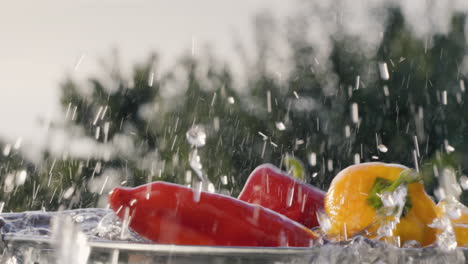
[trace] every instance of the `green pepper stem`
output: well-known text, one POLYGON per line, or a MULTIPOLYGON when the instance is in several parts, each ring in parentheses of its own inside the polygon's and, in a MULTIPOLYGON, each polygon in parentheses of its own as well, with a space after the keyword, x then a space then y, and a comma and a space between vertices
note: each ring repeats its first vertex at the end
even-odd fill
POLYGON ((387 187, 382 189, 379 193, 388 192, 392 192, 396 190, 396 188, 403 184, 409 184, 420 181, 422 179, 421 178, 420 174, 415 171, 410 169, 406 169, 401 172, 399 176, 391 185, 387 187))
MULTIPOLYGON (((385 192, 394 192, 399 186, 403 184, 407 185, 421 180, 420 174, 414 170, 406 169, 401 172, 398 178, 394 181, 390 181, 386 179, 382 178, 376 178, 376 179, 370 191, 369 195, 367 199, 368 204, 374 208, 374 209, 378 210, 383 207, 382 201, 379 195, 385 192)), ((411 200, 409 195, 407 195, 405 205, 403 211, 403 217, 407 213, 412 206, 411 200)))

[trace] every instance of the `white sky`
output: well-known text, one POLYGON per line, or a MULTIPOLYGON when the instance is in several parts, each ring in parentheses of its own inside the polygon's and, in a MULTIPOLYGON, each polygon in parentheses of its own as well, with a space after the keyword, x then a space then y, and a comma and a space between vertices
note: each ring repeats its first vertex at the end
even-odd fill
POLYGON ((58 113, 58 82, 63 79, 64 74, 72 72, 79 58, 85 55, 74 75, 84 77, 97 70, 97 59, 108 58, 112 48, 118 48, 122 57, 122 65, 129 64, 147 56, 150 51, 157 51, 162 56, 162 63, 170 63, 171 59, 190 48, 193 36, 200 46, 206 42, 212 44, 217 54, 228 57, 232 54, 234 32, 248 43, 252 40, 252 18, 255 13, 264 9, 270 10, 275 14, 286 14, 292 1, 272 0, 170 0, 66 0, 14 1, 0 0, 0 136, 13 143, 18 137, 22 137, 24 142, 29 143, 43 139, 43 132, 37 126, 38 117, 47 118, 58 113))

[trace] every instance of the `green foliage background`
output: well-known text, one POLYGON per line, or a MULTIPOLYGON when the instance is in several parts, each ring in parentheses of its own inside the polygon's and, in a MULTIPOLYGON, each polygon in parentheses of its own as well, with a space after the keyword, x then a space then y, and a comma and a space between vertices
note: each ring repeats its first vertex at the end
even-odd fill
MULTIPOLYGON (((334 39, 329 69, 322 69, 314 60, 315 51, 313 45, 296 33, 289 41, 292 55, 292 71, 280 81, 267 70, 268 58, 265 52, 268 42, 259 41, 258 55, 253 65, 245 64, 246 80, 237 80, 229 64, 223 63, 207 52, 203 58, 183 55, 169 72, 159 72, 157 55, 151 54, 145 62, 135 65, 131 76, 124 76, 115 65, 109 69, 107 76, 91 77, 85 85, 68 76, 60 85, 62 110, 69 113, 64 124, 57 124, 66 131, 82 131, 86 137, 103 146, 126 140, 130 146, 116 149, 109 156, 81 158, 70 156, 55 157, 52 153, 44 152, 42 164, 34 164, 23 159, 21 153, 15 150, 0 158, 1 187, 5 189, 5 176, 25 168, 29 175, 24 185, 16 186, 12 192, 0 192, 0 200, 5 202, 5 210, 19 211, 40 209, 57 210, 60 205, 69 208, 103 206, 106 194, 92 189, 98 184, 105 185, 102 178, 106 171, 113 170, 106 182, 133 186, 157 180, 187 184, 186 175, 190 173, 189 154, 192 149, 186 139, 186 132, 195 125, 201 125, 207 133, 206 145, 198 149, 204 171, 219 190, 234 196, 238 194, 250 172, 259 164, 267 162, 280 165, 286 153, 302 160, 306 166, 308 182, 324 189, 341 169, 353 164, 357 153, 361 162, 380 161, 403 164, 413 168, 417 163, 424 175, 427 192, 432 195, 438 184, 433 172, 449 166, 455 170, 457 177, 467 173, 468 159, 468 114, 467 95, 459 85, 467 80, 460 73, 461 63, 466 54, 465 15, 455 15, 448 35, 438 35, 422 40, 414 37, 398 9, 388 9, 389 15, 382 42, 375 57, 370 58, 360 51, 348 48, 354 37, 342 35, 334 39), (381 80, 377 72, 379 62, 386 62, 390 73, 390 80, 381 80), (358 104, 359 121, 354 123, 351 116, 352 103, 358 104), (324 87, 331 75, 338 80, 332 92, 324 87), (379 152, 377 144, 385 144, 389 152, 379 152), (309 162, 312 152, 316 155, 316 164, 309 162), (277 128, 278 121, 286 126, 284 131, 277 128), (443 93, 447 94, 447 105, 442 102, 443 93), (449 143, 456 151, 446 152, 449 143), (268 94, 270 94, 271 111, 268 111, 268 94), (222 184, 221 177, 228 178, 227 184, 222 184), (420 154, 414 161, 417 148, 420 154), (103 114, 96 118, 100 108, 103 114), (359 75, 359 85, 355 84, 359 75)), ((259 19, 256 33, 267 35, 269 19, 259 19)), ((465 191, 461 197, 466 205, 468 197, 465 191)))

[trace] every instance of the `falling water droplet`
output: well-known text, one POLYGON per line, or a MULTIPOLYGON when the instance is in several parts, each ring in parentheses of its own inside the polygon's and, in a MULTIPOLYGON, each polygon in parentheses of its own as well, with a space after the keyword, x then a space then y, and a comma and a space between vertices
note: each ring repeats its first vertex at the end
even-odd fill
POLYGON ((460 182, 460 184, 463 189, 464 190, 468 190, 468 177, 464 175, 462 175, 459 180, 460 182))
POLYGON ((192 181, 192 172, 189 170, 187 170, 185 174, 185 182, 186 184, 190 184, 192 181))
POLYGON ((354 123, 358 123, 359 119, 358 108, 358 104, 356 103, 352 103, 351 108, 351 118, 353 122, 354 123))
POLYGON ((207 191, 210 193, 214 193, 216 192, 215 187, 213 183, 209 182, 207 187, 207 191))
POLYGON ((272 112, 271 99, 271 92, 269 89, 267 92, 267 112, 270 113, 272 112))
POLYGON ((381 76, 382 80, 389 80, 390 77, 387 65, 387 63, 383 62, 379 62, 378 67, 379 65, 380 78, 381 76))
POLYGON ((389 89, 387 85, 385 85, 383 86, 384 94, 387 98, 389 95, 389 89))
POLYGON ((24 184, 26 180, 27 176, 27 174, 26 170, 23 170, 19 171, 16 175, 16 186, 19 186, 24 184))
POLYGON ((11 150, 11 146, 12 145, 9 144, 5 145, 5 146, 3 150, 3 154, 4 156, 8 156, 10 154, 11 150))
POLYGON ((351 126, 347 125, 345 127, 345 137, 348 138, 349 138, 351 134, 350 127, 351 126))
POLYGON ((377 147, 380 152, 385 153, 389 150, 388 149, 384 144, 379 144, 377 147))
POLYGON ((359 153, 355 153, 354 156, 354 164, 360 164, 360 154, 359 153))
POLYGON ((22 142, 22 138, 20 136, 16 141, 13 147, 14 149, 18 150, 21 146, 22 142))
POLYGON ((195 125, 186 133, 186 136, 189 143, 190 144, 195 147, 203 147, 206 143, 206 134, 201 126, 195 125))
POLYGON ((275 124, 277 129, 281 131, 284 131, 286 128, 283 122, 276 122, 275 124))
POLYGON ((443 91, 442 92, 442 103, 443 105, 447 105, 447 91, 445 90, 443 91))
POLYGON ((445 151, 446 149, 447 153, 451 153, 451 152, 455 151, 455 148, 448 143, 448 140, 444 140, 445 151))
POLYGON ((332 159, 328 159, 327 162, 327 168, 329 172, 332 172, 334 168, 333 164, 333 160, 332 159))
POLYGON ((195 183, 193 195, 193 199, 195 203, 198 203, 200 200, 202 189, 203 186, 202 182, 199 182, 195 183))
POLYGON ((74 186, 69 187, 64 193, 63 196, 64 199, 69 199, 72 195, 75 189, 74 186))
POLYGON ((227 185, 228 183, 228 177, 226 175, 222 175, 224 176, 221 176, 221 182, 223 185, 227 185))
POLYGON ((358 90, 360 86, 360 77, 359 74, 356 78, 355 86, 355 90, 358 90))
POLYGON ((316 166, 317 162, 317 160, 316 153, 312 152, 311 154, 310 152, 309 159, 309 164, 312 166, 316 166))

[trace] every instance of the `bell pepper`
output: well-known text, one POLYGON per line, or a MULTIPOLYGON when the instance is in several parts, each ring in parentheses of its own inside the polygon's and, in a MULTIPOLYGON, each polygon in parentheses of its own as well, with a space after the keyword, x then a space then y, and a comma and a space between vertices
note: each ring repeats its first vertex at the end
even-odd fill
POLYGON ((263 206, 288 217, 289 218, 304 225, 310 229, 319 225, 316 215, 318 211, 323 209, 323 205, 325 196, 325 192, 313 186, 297 180, 290 175, 271 164, 264 164, 257 167, 250 175, 245 185, 238 198, 239 199, 246 202, 263 206))
POLYGON ((436 209, 435 204, 425 192, 423 185, 419 180, 418 174, 401 165, 373 162, 354 165, 341 171, 333 180, 325 198, 325 210, 330 220, 331 225, 326 232, 329 238, 337 240, 343 240, 357 234, 365 235, 371 238, 377 238, 376 232, 383 222, 378 219, 384 219, 382 215, 383 203, 381 199, 382 195, 393 191, 400 185, 406 185, 408 189, 406 199, 400 220, 393 231, 393 237, 399 237, 401 244, 409 240, 416 240, 423 246, 433 243, 436 237, 436 230, 429 226, 436 217, 436 209))
POLYGON ((228 196, 204 192, 199 192, 184 186, 162 182, 156 182, 133 188, 125 188, 117 187, 111 193, 109 199, 110 206, 121 219, 128 222, 128 226, 140 235, 157 243, 165 244, 188 245, 244 246, 254 246, 277 247, 281 246, 300 247, 308 247, 317 236, 309 229, 275 212, 257 205, 252 205, 228 196))

